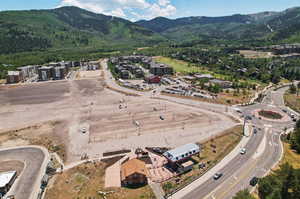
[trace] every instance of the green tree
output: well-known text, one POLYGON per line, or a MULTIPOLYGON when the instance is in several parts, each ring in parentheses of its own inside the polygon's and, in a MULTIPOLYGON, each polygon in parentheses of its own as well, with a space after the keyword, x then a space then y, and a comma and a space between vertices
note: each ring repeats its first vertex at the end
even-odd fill
POLYGON ((247 190, 243 190, 237 193, 233 198, 234 199, 255 199, 255 197, 251 195, 249 191, 246 189, 247 190))
POLYGON ((293 84, 291 84, 289 90, 291 94, 296 94, 297 90, 296 86, 293 84))
POLYGON ((300 81, 297 85, 297 96, 299 96, 300 83, 300 81))

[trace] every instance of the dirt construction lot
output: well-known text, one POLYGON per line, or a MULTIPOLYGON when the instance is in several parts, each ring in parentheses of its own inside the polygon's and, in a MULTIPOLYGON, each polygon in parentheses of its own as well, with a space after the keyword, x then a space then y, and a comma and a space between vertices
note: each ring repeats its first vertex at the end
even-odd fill
POLYGON ((47 82, 16 86, 4 86, 0 87, 0 147, 15 145, 25 143, 15 140, 20 139, 18 136, 9 136, 1 140, 1 134, 18 133, 19 129, 27 127, 26 132, 22 133, 22 138, 26 140, 26 136, 32 137, 36 136, 40 137, 44 135, 52 139, 52 135, 59 145, 64 144, 67 156, 67 162, 79 161, 81 157, 86 152, 90 158, 101 157, 103 152, 123 149, 133 149, 137 147, 156 146, 163 146, 172 147, 213 137, 218 133, 233 126, 235 123, 225 116, 199 109, 160 100, 156 100, 145 97, 139 97, 127 96, 104 88, 104 81, 100 75, 94 78, 68 81, 47 82), (51 126, 42 124, 51 122, 51 126), (29 128, 38 124, 38 128, 29 128))

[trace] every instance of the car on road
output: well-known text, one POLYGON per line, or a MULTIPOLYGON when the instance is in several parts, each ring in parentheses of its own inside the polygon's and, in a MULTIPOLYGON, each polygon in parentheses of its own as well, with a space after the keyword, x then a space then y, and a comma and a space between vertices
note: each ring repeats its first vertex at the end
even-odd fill
POLYGON ((257 134, 258 130, 257 132, 257 129, 254 129, 253 132, 255 134, 257 134))
POLYGON ((217 173, 213 176, 214 180, 217 180, 223 176, 223 174, 218 172, 219 173, 217 173))
POLYGON ((253 177, 250 181, 249 185, 250 184, 252 186, 256 186, 257 182, 258 184, 259 178, 255 177, 253 177))
POLYGON ((246 154, 246 149, 244 148, 242 148, 240 152, 241 156, 242 155, 246 154))

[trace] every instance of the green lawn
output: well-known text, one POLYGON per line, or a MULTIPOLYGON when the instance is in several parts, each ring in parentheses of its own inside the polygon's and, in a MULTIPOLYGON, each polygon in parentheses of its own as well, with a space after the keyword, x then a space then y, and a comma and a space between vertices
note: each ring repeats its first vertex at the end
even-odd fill
POLYGON ((284 96, 285 104, 289 107, 298 112, 300 112, 300 97, 295 94, 290 94, 288 91, 284 96))
POLYGON ((194 73, 212 73, 202 68, 198 67, 197 67, 193 64, 191 64, 187 62, 179 60, 169 58, 165 57, 156 57, 155 60, 156 61, 160 63, 166 64, 172 67, 175 71, 175 72, 183 74, 194 73))

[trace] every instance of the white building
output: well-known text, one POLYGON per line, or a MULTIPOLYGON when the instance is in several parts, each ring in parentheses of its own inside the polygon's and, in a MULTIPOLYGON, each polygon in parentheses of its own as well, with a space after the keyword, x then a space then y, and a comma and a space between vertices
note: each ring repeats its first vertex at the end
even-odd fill
POLYGON ((169 151, 168 151, 163 154, 169 161, 173 163, 186 160, 188 158, 194 155, 199 153, 200 152, 200 148, 197 144, 191 143, 192 144, 187 144, 169 151))
POLYGON ((0 173, 0 193, 1 195, 5 195, 9 190, 13 184, 17 176, 17 172, 15 171, 10 171, 8 172, 0 173))

